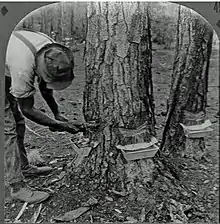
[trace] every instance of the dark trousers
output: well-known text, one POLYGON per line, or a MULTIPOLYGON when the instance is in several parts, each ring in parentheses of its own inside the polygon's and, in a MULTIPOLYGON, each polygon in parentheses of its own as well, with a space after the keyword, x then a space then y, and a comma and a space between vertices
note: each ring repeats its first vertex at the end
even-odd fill
POLYGON ((11 82, 11 78, 6 76, 5 79, 5 96, 9 102, 11 111, 12 111, 14 119, 16 124, 17 142, 18 147, 21 160, 21 168, 22 168, 26 167, 29 163, 28 164, 27 154, 24 145, 25 127, 25 121, 24 117, 21 112, 16 98, 10 93, 11 82))

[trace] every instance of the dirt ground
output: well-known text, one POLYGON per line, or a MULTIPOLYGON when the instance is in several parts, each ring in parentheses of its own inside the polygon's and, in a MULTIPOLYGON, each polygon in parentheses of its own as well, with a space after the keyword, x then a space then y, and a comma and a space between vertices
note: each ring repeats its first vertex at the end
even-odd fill
MULTIPOLYGON (((52 195, 46 202, 42 203, 42 208, 39 216, 37 220, 38 223, 55 222, 54 218, 67 212, 82 206, 90 199, 96 202, 90 209, 73 222, 117 222, 133 223, 140 221, 145 221, 151 223, 166 223, 172 221, 175 223, 183 223, 185 219, 189 223, 219 223, 219 218, 218 214, 219 206, 219 124, 219 118, 215 116, 219 110, 219 78, 218 49, 214 48, 212 54, 210 70, 207 116, 213 124, 214 131, 208 136, 205 139, 208 160, 198 162, 188 159, 181 159, 177 161, 182 170, 182 177, 178 185, 171 179, 164 177, 159 177, 154 184, 149 190, 149 194, 146 198, 133 202, 127 200, 126 196, 120 196, 111 192, 93 187, 92 180, 79 179, 71 175, 68 171, 67 165, 75 157, 75 153, 72 147, 71 142, 72 135, 65 133, 55 133, 28 120, 25 142, 28 152, 34 154, 33 158, 37 158, 38 152, 47 164, 55 168, 52 174, 46 177, 27 179, 28 184, 32 187, 39 190, 45 190, 52 195)), ((161 139, 163 127, 165 120, 162 112, 166 110, 166 101, 169 91, 170 76, 172 71, 173 51, 169 50, 165 50, 160 46, 154 46, 155 50, 153 53, 153 69, 154 95, 156 104, 157 138, 161 139)), ((75 52, 76 63, 75 71, 76 78, 73 84, 67 89, 61 92, 56 92, 55 96, 60 106, 62 112, 71 120, 82 120, 82 100, 84 84, 83 47, 82 45, 79 52, 75 52)), ((5 222, 13 222, 21 209, 24 203, 12 200, 6 186, 5 197, 5 222)), ((28 223, 39 205, 27 205, 26 209, 17 222, 28 223)), ((51 113, 45 103, 37 92, 36 101, 36 107, 51 115, 51 113)))

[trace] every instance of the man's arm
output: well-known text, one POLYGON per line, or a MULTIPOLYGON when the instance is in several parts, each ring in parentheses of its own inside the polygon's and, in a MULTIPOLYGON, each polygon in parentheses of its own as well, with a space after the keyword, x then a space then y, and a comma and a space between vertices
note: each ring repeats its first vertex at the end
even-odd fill
POLYGON ((18 98, 18 102, 21 110, 25 117, 41 125, 47 126, 55 129, 59 131, 66 131, 74 134, 80 131, 79 130, 77 127, 70 127, 67 122, 65 122, 57 121, 51 118, 44 113, 34 107, 34 96, 29 96, 31 97, 23 98, 18 98))
POLYGON ((64 121, 68 121, 68 119, 61 115, 59 111, 58 105, 55 100, 53 96, 53 90, 49 89, 46 87, 46 83, 43 81, 41 81, 39 85, 39 88, 42 96, 48 105, 54 115, 55 119, 57 120, 64 121))

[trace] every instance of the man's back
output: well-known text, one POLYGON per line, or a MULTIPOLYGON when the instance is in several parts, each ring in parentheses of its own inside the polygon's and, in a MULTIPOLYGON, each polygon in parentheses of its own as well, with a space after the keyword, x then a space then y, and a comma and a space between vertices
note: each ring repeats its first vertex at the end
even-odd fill
MULTIPOLYGON (((35 93, 34 83, 35 77, 34 69, 35 65, 35 58, 32 52, 26 44, 16 36, 15 36, 13 32, 9 40, 6 55, 6 71, 5 75, 12 77, 11 88, 11 93, 16 97, 22 97, 20 98, 27 97, 35 93)), ((34 47, 37 51, 47 44, 54 42, 51 38, 44 34, 37 32, 28 31, 24 30, 14 31, 20 34, 30 42, 34 47)))
MULTIPOLYGON (((7 64, 9 68, 17 64, 21 66, 28 64, 33 63, 34 56, 33 55, 29 48, 19 38, 15 36, 13 32, 9 40, 6 55, 6 64, 7 64), (18 63, 21 62, 23 63, 18 63)), ((37 51, 41 49, 44 46, 49 43, 54 42, 51 38, 44 34, 37 32, 28 31, 24 30, 20 30, 18 31, 14 31, 16 32, 24 37, 31 42, 37 51)))

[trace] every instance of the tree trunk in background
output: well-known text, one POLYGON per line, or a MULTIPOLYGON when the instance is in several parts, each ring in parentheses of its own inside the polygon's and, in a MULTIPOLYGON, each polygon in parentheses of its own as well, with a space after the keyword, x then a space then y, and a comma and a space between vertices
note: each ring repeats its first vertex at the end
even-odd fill
MULTIPOLYGON (((207 50, 206 57, 209 59, 210 59, 212 51, 213 36, 213 32, 210 32, 209 34, 207 46, 207 50)), ((208 83, 209 81, 208 76, 209 78, 208 73, 210 64, 210 60, 208 60, 207 59, 206 71, 206 75, 207 73, 206 78, 206 94, 208 91, 208 83)), ((206 98, 206 106, 207 104, 207 96, 206 98)))
POLYGON ((49 34, 48 31, 49 28, 48 27, 49 23, 48 25, 48 18, 49 16, 47 12, 48 11, 47 8, 42 7, 41 10, 41 32, 42 32, 48 35, 49 34))
POLYGON ((213 32, 211 27, 200 17, 185 11, 180 11, 179 15, 177 31, 177 39, 176 54, 173 68, 172 83, 169 100, 168 113, 161 146, 161 150, 166 154, 178 155, 184 151, 185 147, 193 150, 192 153, 200 152, 204 150, 204 138, 199 138, 189 141, 185 137, 182 129, 179 123, 190 125, 189 119, 205 115, 205 109, 207 96, 207 92, 209 63, 211 53, 213 32))
POLYGON ((43 16, 44 28, 45 28, 44 33, 50 36, 51 31, 50 30, 51 26, 50 25, 50 17, 51 19, 50 12, 50 8, 47 7, 43 12, 43 16))
POLYGON ((77 41, 82 42, 82 40, 85 40, 86 12, 86 2, 70 2, 72 3, 64 2, 61 3, 56 3, 40 8, 37 10, 32 12, 15 27, 18 28, 26 28, 31 29, 42 32, 52 37, 51 34, 52 30, 54 32, 53 36, 58 42, 62 42, 65 37, 74 37, 77 41))
POLYGON ((64 3, 62 2, 60 2, 61 10, 61 19, 60 17, 61 23, 61 41, 63 41, 64 37, 65 29, 64 14, 64 3))
POLYGON ((45 31, 45 27, 44 20, 43 15, 44 17, 44 10, 42 7, 40 10, 40 32, 44 33, 45 31))
POLYGON ((87 122, 94 120, 102 123, 104 126, 95 133, 91 134, 90 139, 100 143, 97 147, 91 151, 87 159, 83 163, 80 168, 84 173, 93 178, 97 179, 102 186, 109 185, 116 188, 120 191, 131 191, 136 188, 138 194, 144 190, 143 186, 151 181, 154 164, 152 159, 144 159, 133 161, 126 163, 122 156, 121 151, 116 148, 117 145, 125 145, 133 143, 148 142, 155 133, 154 127, 155 123, 152 91, 151 68, 151 43, 149 38, 150 34, 148 13, 146 4, 142 3, 138 3, 90 2, 88 6, 87 16, 88 22, 86 44, 86 76, 84 98, 84 108, 83 106, 84 117, 87 122), (144 128, 141 134, 136 130, 129 135, 132 129, 138 129, 144 123, 144 128))
POLYGON ((70 33, 73 38, 75 34, 74 31, 74 18, 73 5, 71 5, 71 9, 70 20, 70 33))
POLYGON ((54 32, 56 33, 56 38, 58 42, 61 42, 62 40, 62 16, 61 7, 61 3, 57 3, 55 7, 56 12, 56 16, 53 17, 53 24, 55 24, 54 32))

